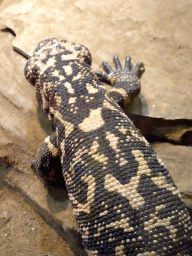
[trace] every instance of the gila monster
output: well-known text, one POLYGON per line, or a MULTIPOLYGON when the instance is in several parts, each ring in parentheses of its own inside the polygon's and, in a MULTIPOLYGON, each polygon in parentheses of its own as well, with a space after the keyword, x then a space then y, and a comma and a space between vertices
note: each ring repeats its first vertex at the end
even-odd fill
POLYGON ((89 255, 105 256, 130 255, 135 256, 192 255, 192 224, 186 208, 180 197, 178 190, 165 166, 145 139, 124 112, 121 107, 139 94, 141 88, 138 76, 143 64, 139 63, 132 69, 131 57, 127 56, 123 70, 119 59, 115 55, 114 60, 116 68, 115 72, 107 62, 102 63, 105 72, 94 72, 91 68, 92 59, 89 50, 81 45, 54 38, 50 38, 40 42, 33 55, 27 62, 25 69, 25 76, 30 83, 35 86, 37 101, 53 123, 54 133, 47 137, 38 150, 34 162, 44 183, 49 184, 55 181, 59 172, 62 172, 68 193, 79 228, 83 245, 89 255), (108 80, 112 85, 111 90, 107 92, 100 79, 108 80))

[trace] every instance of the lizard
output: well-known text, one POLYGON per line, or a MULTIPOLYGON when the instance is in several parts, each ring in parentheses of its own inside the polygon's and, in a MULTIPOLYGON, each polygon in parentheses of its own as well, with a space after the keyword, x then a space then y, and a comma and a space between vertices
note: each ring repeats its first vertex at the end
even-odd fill
POLYGON ((37 152, 34 163, 44 184, 51 184, 55 182, 61 171, 62 173, 82 239, 82 243, 88 255, 99 256, 115 256, 120 255, 145 256, 192 255, 192 224, 184 202, 180 199, 180 194, 173 180, 165 166, 149 144, 123 110, 123 106, 129 102, 139 94, 141 87, 138 73, 144 68, 143 63, 137 63, 134 69, 129 55, 125 61, 125 68, 122 68, 121 63, 118 57, 114 56, 115 70, 106 62, 102 63, 104 71, 94 72, 91 67, 92 58, 88 48, 82 45, 54 38, 49 38, 40 42, 34 51, 32 57, 27 61, 24 72, 27 80, 36 88, 36 97, 39 104, 53 123, 54 132, 44 140, 37 152), (111 83, 111 88, 108 93, 103 84, 102 79, 111 83))

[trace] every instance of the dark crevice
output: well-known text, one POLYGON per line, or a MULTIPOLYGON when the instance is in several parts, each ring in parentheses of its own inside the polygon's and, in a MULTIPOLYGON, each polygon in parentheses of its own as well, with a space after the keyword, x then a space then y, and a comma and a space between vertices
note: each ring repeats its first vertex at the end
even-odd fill
POLYGON ((188 119, 182 119, 168 120, 161 118, 157 118, 139 115, 129 113, 128 115, 130 119, 134 122, 135 126, 141 131, 142 135, 146 137, 146 138, 150 143, 157 142, 168 142, 177 145, 191 146, 192 144, 192 120, 188 119))
POLYGON ((173 140, 170 140, 165 137, 159 137, 155 135, 145 135, 145 137, 149 143, 160 142, 164 143, 167 142, 174 144, 178 145, 176 144, 179 144, 173 140))
POLYGON ((16 37, 16 33, 10 28, 7 27, 0 30, 2 32, 6 32, 10 33, 15 37, 16 37))
POLYGON ((162 143, 170 143, 174 145, 190 146, 192 145, 192 141, 185 140, 180 142, 178 141, 172 140, 174 139, 169 139, 165 137, 159 137, 155 135, 146 135, 145 137, 149 143, 161 142, 162 143))
POLYGON ((192 145, 192 130, 188 131, 187 131, 183 134, 181 140, 182 138, 183 145, 189 146, 192 145))
MULTIPOLYGON (((184 125, 192 128, 192 120, 190 119, 176 119, 172 120, 168 119, 160 118, 146 116, 133 114, 129 113, 128 115, 131 120, 136 124, 134 125, 140 126, 142 130, 143 123, 147 128, 151 128, 150 127, 150 126, 162 127, 170 126, 171 127, 175 126, 184 125), (142 126, 140 124, 141 122, 142 126), (148 127, 147 126, 148 124, 148 127)), ((145 131, 148 132, 148 130, 145 131)))

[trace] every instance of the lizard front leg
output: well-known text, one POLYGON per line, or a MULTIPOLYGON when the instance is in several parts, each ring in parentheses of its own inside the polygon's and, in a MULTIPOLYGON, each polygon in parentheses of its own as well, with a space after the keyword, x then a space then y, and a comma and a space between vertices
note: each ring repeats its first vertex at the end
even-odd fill
POLYGON ((60 154, 56 141, 56 134, 54 131, 54 133, 47 137, 41 145, 37 152, 36 156, 34 160, 32 160, 32 164, 38 171, 41 179, 45 185, 50 185, 54 186, 55 185, 59 185, 63 182, 62 169, 60 161, 60 154))
POLYGON ((98 71, 96 73, 99 79, 101 79, 110 83, 113 87, 109 92, 108 95, 114 99, 119 105, 125 105, 128 103, 139 94, 141 87, 138 77, 141 71, 141 68, 145 68, 142 62, 137 63, 133 71, 132 69, 133 65, 132 65, 130 56, 127 56, 126 60, 125 61, 125 67, 123 70, 119 59, 116 55, 113 59, 117 70, 113 70, 110 65, 106 62, 102 62, 102 66, 105 71, 105 72, 98 71))

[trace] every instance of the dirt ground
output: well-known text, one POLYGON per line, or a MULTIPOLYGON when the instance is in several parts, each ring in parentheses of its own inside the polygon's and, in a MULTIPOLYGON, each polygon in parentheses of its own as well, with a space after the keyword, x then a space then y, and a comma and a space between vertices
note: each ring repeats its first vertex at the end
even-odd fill
POLYGON ((23 197, 20 196, 17 192, 12 189, 7 187, 5 183, 0 182, 0 240, 1 256, 19 256, 34 256, 38 255, 43 256, 70 256, 74 255, 71 251, 69 247, 58 234, 58 233, 47 224, 45 222, 28 204, 23 197))

